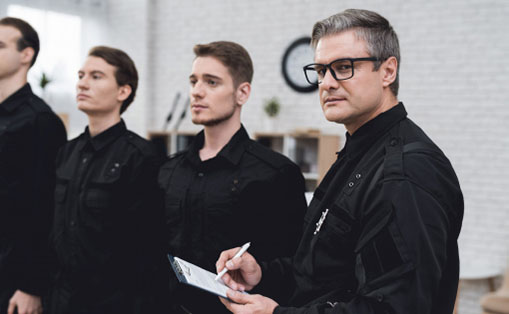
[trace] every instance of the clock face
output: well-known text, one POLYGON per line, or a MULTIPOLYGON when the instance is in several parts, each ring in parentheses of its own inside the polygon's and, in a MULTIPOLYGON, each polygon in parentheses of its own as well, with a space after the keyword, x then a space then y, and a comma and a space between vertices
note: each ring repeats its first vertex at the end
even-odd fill
POLYGON ((314 52, 310 45, 310 37, 304 37, 294 41, 286 50, 282 62, 282 72, 285 80, 291 88, 298 92, 311 92, 317 89, 317 86, 309 84, 306 80, 303 67, 308 64, 313 63, 314 57, 314 52))

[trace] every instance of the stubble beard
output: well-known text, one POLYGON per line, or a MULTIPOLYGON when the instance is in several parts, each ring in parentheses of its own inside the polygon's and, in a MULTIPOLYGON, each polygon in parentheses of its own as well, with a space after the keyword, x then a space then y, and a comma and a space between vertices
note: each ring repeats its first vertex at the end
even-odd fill
POLYGON ((218 117, 214 117, 210 119, 205 119, 203 120, 198 118, 196 119, 192 119, 193 124, 197 124, 209 127, 216 126, 232 118, 235 113, 235 111, 237 104, 233 100, 232 103, 231 110, 218 117))

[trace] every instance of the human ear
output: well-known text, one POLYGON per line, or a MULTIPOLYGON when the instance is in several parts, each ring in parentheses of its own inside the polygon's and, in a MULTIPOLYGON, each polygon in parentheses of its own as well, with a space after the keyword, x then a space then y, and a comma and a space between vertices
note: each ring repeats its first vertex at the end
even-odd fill
POLYGON ((397 60, 393 55, 386 60, 382 63, 381 68, 381 72, 383 81, 383 85, 384 87, 388 87, 390 85, 395 81, 397 77, 398 67, 398 62, 397 60))
POLYGON ((126 84, 127 85, 120 86, 118 90, 117 99, 120 102, 122 102, 127 99, 130 95, 132 91, 132 90, 131 86, 126 84))
POLYGON ((34 49, 31 47, 27 47, 22 50, 21 51, 21 61, 23 64, 27 64, 30 66, 31 63, 35 53, 34 49))
POLYGON ((250 95, 251 89, 251 87, 250 83, 246 82, 242 82, 237 88, 236 93, 236 102, 238 105, 242 105, 246 103, 250 95))

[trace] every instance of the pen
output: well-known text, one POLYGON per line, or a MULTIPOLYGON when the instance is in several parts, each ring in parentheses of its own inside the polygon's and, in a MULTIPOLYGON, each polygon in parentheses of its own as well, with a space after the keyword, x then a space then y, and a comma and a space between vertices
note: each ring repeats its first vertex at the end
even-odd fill
MULTIPOLYGON (((238 257, 242 256, 243 253, 246 252, 250 245, 250 242, 244 244, 240 249, 234 256, 232 259, 238 258, 238 257)), ((219 272, 215 278, 216 281, 222 277, 228 270, 226 267, 220 272, 219 272)))

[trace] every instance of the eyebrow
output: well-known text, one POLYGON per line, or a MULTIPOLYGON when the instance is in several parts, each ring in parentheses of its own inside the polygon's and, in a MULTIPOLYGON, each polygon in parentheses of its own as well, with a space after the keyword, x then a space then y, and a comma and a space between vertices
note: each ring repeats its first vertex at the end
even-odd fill
MULTIPOLYGON (((96 74, 107 75, 103 72, 98 70, 93 70, 89 72, 91 73, 90 74, 96 74)), ((86 72, 82 70, 80 70, 79 69, 78 74, 82 74, 86 72)))
MULTIPOLYGON (((204 74, 203 73, 203 77, 206 79, 214 79, 220 81, 222 81, 222 78, 219 77, 211 74, 206 74, 208 73, 204 74)), ((190 79, 195 78, 198 76, 194 74, 191 74, 189 77, 190 79)))

